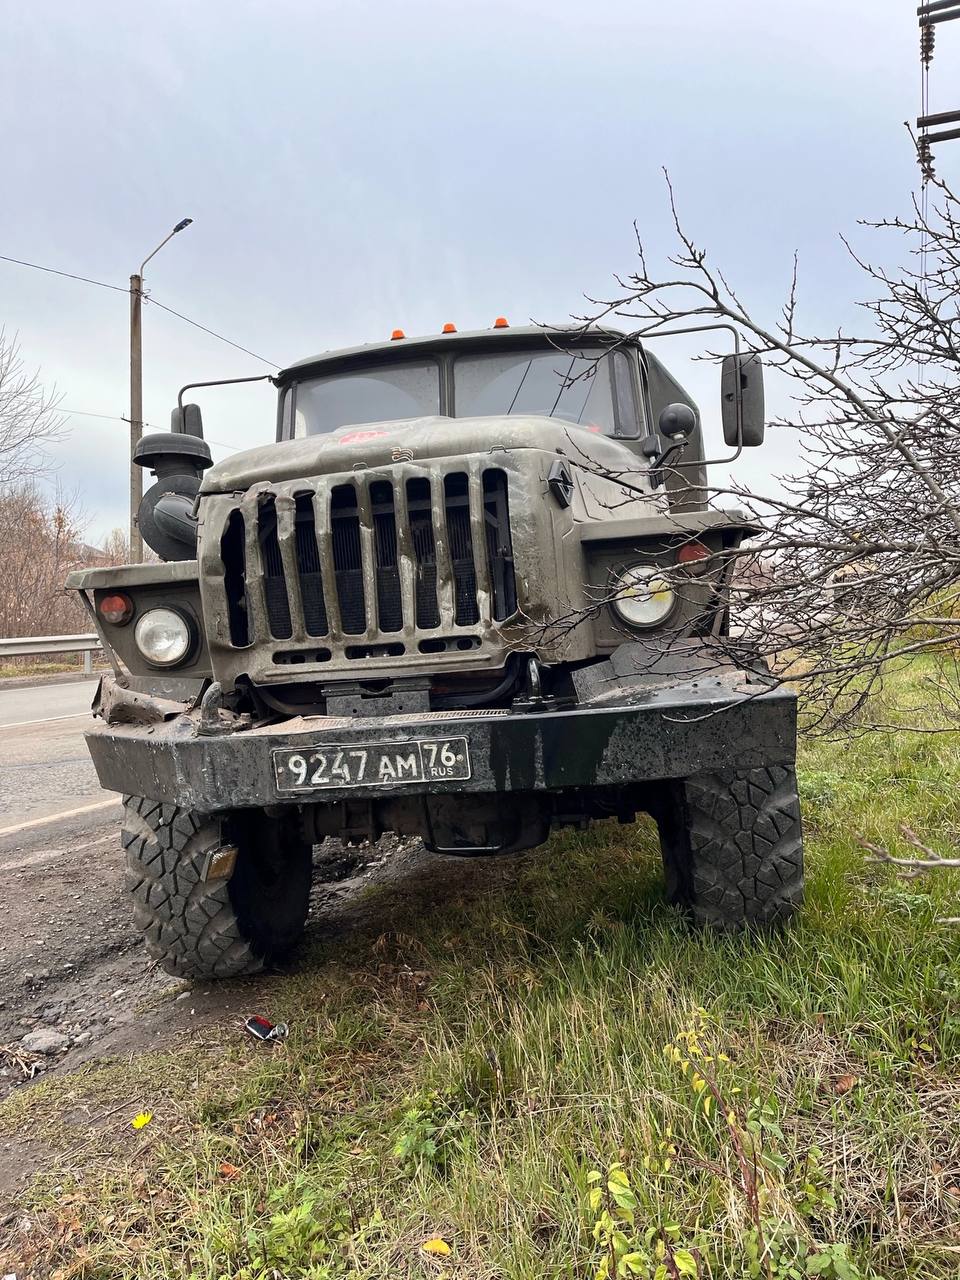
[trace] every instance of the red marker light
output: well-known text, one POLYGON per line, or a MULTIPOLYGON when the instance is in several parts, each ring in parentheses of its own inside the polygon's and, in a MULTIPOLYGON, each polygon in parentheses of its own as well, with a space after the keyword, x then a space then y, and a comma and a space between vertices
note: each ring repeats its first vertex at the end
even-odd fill
POLYGON ((509 323, 506 317, 500 316, 495 319, 493 326, 495 328, 504 328, 509 327, 509 323))
POLYGON ((698 541, 692 541, 680 546, 677 555, 677 561, 681 564, 689 564, 709 558, 711 554, 710 550, 702 543, 698 541))
POLYGON ((133 603, 129 596, 119 593, 103 596, 98 605, 98 612, 103 620, 113 625, 122 625, 128 622, 133 615, 133 603))
POLYGON ((457 328, 452 322, 448 322, 443 325, 442 329, 442 333, 446 334, 451 333, 457 333, 457 328))
POLYGON ((391 336, 391 340, 395 340, 404 339, 406 335, 404 331, 401 328, 397 328, 392 331, 391 336))

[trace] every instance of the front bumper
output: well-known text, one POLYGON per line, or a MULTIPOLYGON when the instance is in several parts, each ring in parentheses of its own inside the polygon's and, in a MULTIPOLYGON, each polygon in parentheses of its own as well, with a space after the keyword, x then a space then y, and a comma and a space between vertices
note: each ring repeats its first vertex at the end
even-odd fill
MULTIPOLYGON (((796 704, 793 694, 740 673, 738 682, 726 676, 605 690, 603 700, 568 710, 430 712, 367 718, 303 717, 268 726, 242 728, 209 736, 201 732, 201 714, 185 705, 182 713, 150 724, 110 723, 93 726, 85 736, 103 788, 144 796, 205 812, 283 804, 329 803, 349 799, 371 800, 420 794, 548 792, 603 787, 689 776, 716 768, 742 770, 775 764, 792 764, 795 756, 796 704), (277 789, 272 754, 276 748, 306 749, 328 743, 349 746, 450 736, 468 740, 472 776, 455 782, 380 784, 372 796, 370 788, 330 788, 307 794, 288 794, 277 789)), ((113 687, 114 701, 124 695, 113 687)))

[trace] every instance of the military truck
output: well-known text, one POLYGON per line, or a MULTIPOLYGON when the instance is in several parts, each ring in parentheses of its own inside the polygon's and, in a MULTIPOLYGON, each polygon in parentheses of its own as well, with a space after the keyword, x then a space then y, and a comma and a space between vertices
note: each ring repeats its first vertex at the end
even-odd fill
MULTIPOLYGON (((155 959, 171 974, 205 979, 250 973, 291 953, 306 923, 314 847, 330 836, 358 844, 391 832, 419 835, 429 850, 457 858, 517 853, 542 844, 553 828, 650 813, 659 827, 668 897, 698 923, 726 929, 780 924, 796 910, 802 896, 802 844, 795 780, 795 697, 731 642, 727 592, 734 551, 752 530, 742 513, 707 505, 704 433, 696 405, 646 344, 604 327, 511 328, 501 317, 491 329, 389 340, 306 359, 280 372, 276 440, 212 465, 197 406, 178 401, 171 432, 143 436, 135 460, 156 475, 139 508, 141 533, 162 562, 78 571, 67 581, 84 599, 113 668, 100 684, 87 740, 102 786, 124 794, 123 842, 135 918, 155 959)), ((722 435, 735 452, 764 438, 762 371, 756 355, 735 352, 722 361, 722 435)))

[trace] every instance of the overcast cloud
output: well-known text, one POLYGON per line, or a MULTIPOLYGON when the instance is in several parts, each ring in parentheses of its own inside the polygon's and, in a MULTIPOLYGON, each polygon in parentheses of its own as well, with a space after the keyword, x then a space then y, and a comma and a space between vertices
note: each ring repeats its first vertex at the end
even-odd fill
MULTIPOLYGON (((152 4, 1 1, 0 100, 3 111, 0 253, 125 286, 140 261, 182 216, 196 221, 149 265, 147 285, 156 298, 281 365, 323 349, 385 337, 398 324, 410 333, 485 326, 503 312, 516 322, 562 319, 582 309, 581 295, 607 293, 613 272, 631 270, 635 218, 655 260, 671 247, 661 165, 670 168, 686 222, 748 296, 773 312, 788 281, 792 253, 800 250, 804 309, 811 321, 832 326, 849 317, 860 285, 836 237, 862 216, 895 213, 908 203, 917 170, 901 122, 918 114, 919 76, 914 0, 689 0, 675 5, 634 0, 407 0, 403 3, 156 1, 152 4)), ((127 297, 0 262, 0 318, 70 409, 118 416, 128 412, 127 297)), ((192 380, 266 372, 270 369, 152 306, 145 310, 145 419, 164 428, 179 385, 192 380)), ((126 519, 126 424, 76 416, 57 454, 62 481, 82 491, 93 541, 126 519)), ((258 388, 203 395, 204 420, 216 452, 265 442, 274 432, 273 392, 258 388)), ((955 108, 960 72, 960 28, 939 32, 931 109, 955 108)), ((754 482, 786 461, 788 446, 773 439, 741 472, 754 482)), ((960 142, 940 149, 940 171, 957 173, 960 142)), ((689 379, 706 394, 705 419, 716 423, 713 383, 689 379)))

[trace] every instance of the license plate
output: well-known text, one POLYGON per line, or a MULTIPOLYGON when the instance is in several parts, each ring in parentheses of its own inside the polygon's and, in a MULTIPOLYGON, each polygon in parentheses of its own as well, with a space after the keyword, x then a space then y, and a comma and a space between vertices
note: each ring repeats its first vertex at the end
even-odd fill
POLYGON ((447 781, 467 779, 472 775, 466 738, 441 738, 409 741, 367 744, 325 744, 303 749, 274 749, 273 759, 277 787, 280 791, 306 792, 315 790, 447 781))

